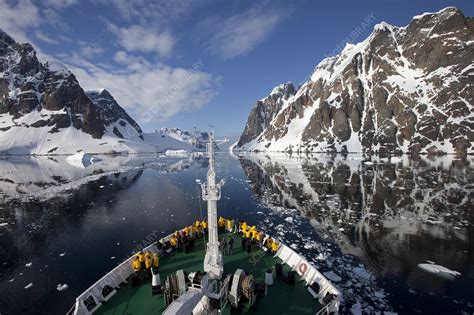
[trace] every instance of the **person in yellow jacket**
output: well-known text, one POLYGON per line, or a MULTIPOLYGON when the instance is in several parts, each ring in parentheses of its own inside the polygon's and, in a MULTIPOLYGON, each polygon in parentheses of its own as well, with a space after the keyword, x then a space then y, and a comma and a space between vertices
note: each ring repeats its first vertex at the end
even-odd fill
POLYGON ((204 229, 202 224, 200 224, 197 226, 198 236, 199 237, 201 237, 203 233, 203 231, 204 229))
POLYGON ((196 239, 198 237, 197 232, 198 234, 198 229, 193 225, 190 229, 191 237, 192 239, 196 239))
POLYGON ((232 232, 234 224, 234 220, 226 220, 226 227, 227 231, 232 232))
POLYGON ((274 241, 271 246, 272 253, 276 253, 278 251, 279 245, 276 241, 274 241))
POLYGON ((145 267, 147 270, 151 268, 153 263, 153 261, 152 254, 148 251, 147 253, 146 251, 145 258, 145 267))
POLYGON ((248 226, 249 225, 245 222, 243 222, 241 228, 243 233, 244 231, 244 233, 247 232, 248 226))
POLYGON ((246 238, 250 240, 252 235, 252 234, 250 230, 247 230, 244 234, 246 238))
POLYGON ((154 253, 153 256, 153 265, 155 268, 159 268, 159 257, 157 253, 154 253))
POLYGON ((268 238, 268 239, 264 245, 270 250, 272 249, 273 240, 270 238, 268 238))
POLYGON ((177 238, 173 235, 172 237, 171 235, 169 242, 170 240, 170 243, 174 250, 177 246, 177 238))
POLYGON ((137 255, 139 259, 141 266, 144 267, 145 263, 145 256, 142 251, 141 251, 137 253, 137 255))
POLYGON ((132 266, 134 270, 135 273, 138 273, 140 271, 141 267, 140 259, 138 255, 136 255, 132 261, 132 266))
POLYGON ((207 233, 208 225, 208 224, 207 220, 203 220, 202 222, 201 220, 201 224, 203 229, 203 233, 207 233))
POLYGON ((219 230, 221 230, 222 231, 225 227, 225 219, 223 217, 219 217, 218 222, 218 226, 219 230))
POLYGON ((261 248, 263 245, 264 233, 261 231, 257 233, 256 238, 257 242, 261 248))
POLYGON ((250 230, 250 232, 252 235, 252 240, 256 241, 257 239, 258 231, 256 230, 250 230))
POLYGON ((188 236, 189 238, 190 229, 189 225, 188 227, 187 225, 184 229, 184 231, 187 237, 188 236))

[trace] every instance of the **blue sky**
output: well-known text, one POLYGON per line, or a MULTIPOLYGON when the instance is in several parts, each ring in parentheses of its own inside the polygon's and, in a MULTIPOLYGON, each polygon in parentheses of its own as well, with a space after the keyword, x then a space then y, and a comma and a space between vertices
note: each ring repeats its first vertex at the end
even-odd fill
POLYGON ((311 73, 313 68, 326 56, 336 54, 343 46, 343 41, 359 42, 369 35, 374 25, 382 21, 399 26, 407 25, 413 16, 425 12, 437 11, 447 6, 456 6, 469 16, 474 16, 474 4, 473 0, 459 1, 351 1, 347 0, 315 1, 305 0, 291 1, 267 0, 245 1, 175 0, 171 1, 123 0, 0 0, 0 27, 20 42, 30 41, 37 49, 42 60, 55 60, 64 64, 74 72, 85 89, 107 88, 147 132, 162 127, 198 128, 205 129, 214 124, 217 135, 237 135, 243 130, 249 112, 256 100, 264 97, 278 84, 291 81, 296 85, 301 84, 311 73))

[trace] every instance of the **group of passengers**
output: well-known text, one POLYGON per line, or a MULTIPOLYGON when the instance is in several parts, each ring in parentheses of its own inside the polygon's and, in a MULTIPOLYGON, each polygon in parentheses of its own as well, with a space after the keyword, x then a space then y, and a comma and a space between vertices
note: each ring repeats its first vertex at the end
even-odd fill
MULTIPOLYGON (((132 266, 136 274, 142 272, 146 272, 146 277, 150 276, 152 268, 157 271, 159 267, 159 257, 175 251, 178 249, 183 249, 187 252, 194 247, 194 241, 202 237, 208 233, 208 220, 197 220, 192 224, 179 231, 175 231, 170 237, 161 240, 156 243, 157 252, 153 253, 149 251, 139 251, 132 260, 132 266)), ((255 245, 274 254, 279 250, 279 243, 271 238, 262 231, 257 230, 256 226, 249 226, 246 222, 242 221, 238 222, 234 220, 221 217, 218 218, 217 226, 220 233, 226 232, 237 233, 241 236, 243 240, 242 244, 245 248, 246 244, 255 245)), ((222 237, 219 241, 220 251, 225 255, 234 255, 234 240, 232 235, 222 237)))
POLYGON ((136 274, 139 274, 145 272, 147 277, 151 275, 151 268, 158 270, 159 266, 159 257, 175 251, 179 248, 185 248, 186 251, 194 247, 194 241, 207 233, 208 228, 208 224, 207 220, 196 220, 191 226, 187 226, 183 229, 174 233, 168 238, 159 240, 156 244, 157 252, 153 253, 149 251, 144 252, 140 251, 136 254, 132 260, 132 266, 136 274))
POLYGON ((132 261, 132 266, 135 272, 136 273, 140 273, 138 272, 146 270, 148 274, 149 273, 152 267, 158 269, 159 267, 159 254, 155 252, 156 253, 152 253, 149 251, 139 251, 134 257, 132 261))
POLYGON ((261 249, 268 250, 274 254, 278 251, 279 247, 279 243, 271 238, 262 231, 257 230, 256 226, 250 226, 245 222, 239 222, 238 230, 243 239, 248 242, 252 244, 258 245, 261 249))

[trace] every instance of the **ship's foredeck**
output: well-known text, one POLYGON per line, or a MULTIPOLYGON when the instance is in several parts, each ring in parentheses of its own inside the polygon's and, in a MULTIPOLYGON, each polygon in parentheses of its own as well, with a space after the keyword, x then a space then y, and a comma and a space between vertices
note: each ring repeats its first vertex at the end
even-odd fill
MULTIPOLYGON (((306 289, 303 281, 298 281, 300 276, 296 275, 296 284, 292 287, 275 276, 273 285, 268 288, 267 296, 258 300, 252 313, 259 314, 316 314, 323 306, 315 299, 311 295, 306 289)), ((122 285, 120 289, 110 301, 102 305, 95 313, 112 315, 150 314, 161 314, 166 308, 162 295, 151 296, 151 279, 136 287, 131 287, 130 282, 122 285)), ((232 236, 234 240, 234 254, 224 256, 224 275, 233 274, 236 269, 243 269, 247 272, 253 274, 257 282, 263 282, 266 270, 272 267, 281 260, 272 256, 261 250, 255 250, 250 254, 244 251, 241 245, 241 237, 235 234, 225 233, 224 236, 232 236)), ((160 259, 160 274, 162 281, 170 274, 182 269, 188 272, 203 270, 203 263, 205 252, 205 243, 203 238, 196 240, 194 248, 188 255, 179 250, 160 259)), ((229 304, 224 314, 241 314, 242 310, 231 308, 229 304)))

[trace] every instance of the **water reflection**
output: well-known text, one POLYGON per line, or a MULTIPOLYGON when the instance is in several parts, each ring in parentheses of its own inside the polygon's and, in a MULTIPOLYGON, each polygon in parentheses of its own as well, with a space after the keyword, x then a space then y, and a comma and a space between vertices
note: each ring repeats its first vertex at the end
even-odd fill
MULTIPOLYGON (((393 295, 419 291, 447 296, 467 302, 474 301, 474 293, 472 267, 474 263, 472 243, 474 239, 472 226, 473 218, 474 173, 472 159, 457 160, 447 157, 432 159, 422 158, 370 159, 355 155, 342 156, 318 155, 307 157, 292 157, 281 155, 270 155, 254 154, 240 157, 240 162, 255 194, 266 204, 279 207, 294 208, 310 217, 319 234, 332 239, 339 246, 343 253, 357 256, 379 278, 400 280, 407 289, 404 293, 394 291, 393 295), (463 273, 455 281, 439 278, 422 270, 416 266, 427 261, 433 262, 463 273)), ((401 291, 399 286, 396 291, 401 291)))
POLYGON ((66 162, 65 157, 17 157, 0 160, 0 266, 0 314, 39 314, 64 313, 78 294, 115 265, 114 259, 120 260, 129 255, 130 249, 150 231, 157 230, 159 235, 190 219, 187 190, 166 178, 166 174, 176 174, 193 167, 205 169, 208 161, 202 157, 159 158, 155 156, 119 156, 115 157, 105 157, 99 162, 84 168, 79 168, 66 162), (66 282, 69 286, 68 291, 58 292, 55 287, 66 282), (30 289, 24 289, 30 283, 34 284, 30 289))
MULTIPOLYGON (((424 313, 451 313, 452 308, 473 311, 466 303, 473 300, 472 213, 473 176, 472 160, 422 159, 374 160, 370 162, 359 156, 318 155, 302 158, 274 155, 248 155, 236 159, 223 154, 217 157, 218 177, 226 180, 219 211, 225 215, 246 220, 277 236, 306 256, 324 272, 333 272, 342 278, 334 282, 342 289, 346 303, 343 312, 350 310, 353 302, 358 300, 365 303, 364 308, 372 312, 387 310, 389 304, 402 313, 412 312, 422 301, 424 313), (453 280, 447 280, 422 271, 416 264, 432 261, 463 274, 453 280), (366 273, 360 261, 376 275, 377 279, 366 273)), ((85 168, 78 168, 66 162, 64 157, 38 158, 15 157, 0 160, 0 294, 0 313, 5 314, 63 314, 71 306, 76 296, 111 269, 152 232, 165 235, 201 217, 205 206, 199 200, 196 179, 205 180, 208 160, 203 157, 166 157, 130 155, 104 159, 85 168), (57 292, 57 284, 69 284, 69 290, 57 292), (23 289, 28 283, 35 283, 31 289, 23 289)))

